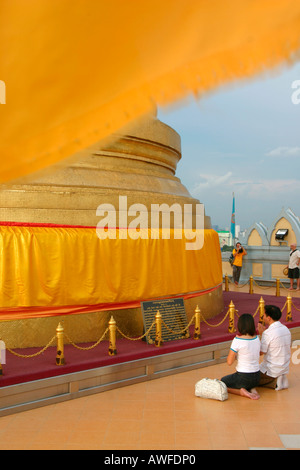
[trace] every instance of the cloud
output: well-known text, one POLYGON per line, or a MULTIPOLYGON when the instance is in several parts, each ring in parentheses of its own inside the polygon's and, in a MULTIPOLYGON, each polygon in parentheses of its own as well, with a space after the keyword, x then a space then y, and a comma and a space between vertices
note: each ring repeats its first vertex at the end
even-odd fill
POLYGON ((207 174, 201 174, 200 177, 201 181, 194 186, 193 191, 197 193, 199 191, 205 188, 212 188, 220 186, 229 181, 232 175, 232 171, 231 173, 230 171, 223 175, 207 174))
POLYGON ((300 155, 300 147, 277 147, 266 154, 266 156, 271 157, 279 157, 283 158, 290 157, 299 157, 300 155))
POLYGON ((233 183, 234 190, 236 194, 247 198, 248 204, 257 204, 257 200, 261 202, 263 208, 263 201, 269 200, 270 201, 274 201, 274 205, 279 204, 280 207, 285 204, 290 194, 297 194, 299 183, 298 179, 262 179, 258 181, 244 181, 243 184, 237 183, 233 183))
POLYGON ((283 195, 297 192, 299 187, 299 181, 294 178, 246 178, 242 176, 236 175, 229 171, 223 175, 209 174, 201 174, 198 179, 198 182, 193 186, 192 193, 195 195, 200 194, 205 190, 213 190, 216 195, 224 194, 228 192, 230 195, 233 190, 238 194, 247 196, 250 199, 256 200, 258 199, 262 200, 266 197, 275 199, 283 195))

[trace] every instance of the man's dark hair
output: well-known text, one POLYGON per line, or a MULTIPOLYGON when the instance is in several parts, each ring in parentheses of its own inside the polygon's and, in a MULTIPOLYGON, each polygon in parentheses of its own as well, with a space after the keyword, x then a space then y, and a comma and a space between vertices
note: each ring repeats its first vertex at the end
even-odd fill
POLYGON ((282 314, 282 313, 279 307, 272 305, 265 305, 265 314, 270 317, 275 321, 277 321, 281 318, 282 314))
POLYGON ((238 320, 238 325, 237 325, 239 333, 242 335, 248 335, 253 336, 256 334, 256 330, 254 320, 252 315, 247 313, 245 313, 240 316, 238 320))

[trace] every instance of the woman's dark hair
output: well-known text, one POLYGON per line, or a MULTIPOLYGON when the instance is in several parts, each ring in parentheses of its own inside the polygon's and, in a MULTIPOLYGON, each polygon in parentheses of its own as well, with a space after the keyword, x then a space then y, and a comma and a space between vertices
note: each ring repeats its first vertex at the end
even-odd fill
POLYGON ((272 305, 265 305, 265 314, 270 317, 275 321, 277 321, 281 318, 282 314, 280 308, 276 306, 272 305))
POLYGON ((254 320, 252 315, 247 313, 245 313, 240 316, 238 320, 238 325, 237 325, 239 333, 242 335, 246 335, 255 336, 256 332, 256 330, 254 320))

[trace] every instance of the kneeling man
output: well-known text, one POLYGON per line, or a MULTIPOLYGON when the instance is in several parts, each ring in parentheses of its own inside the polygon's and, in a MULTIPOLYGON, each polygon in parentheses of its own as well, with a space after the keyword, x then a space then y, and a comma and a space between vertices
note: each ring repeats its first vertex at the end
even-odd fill
POLYGON ((265 326, 261 323, 258 324, 258 331, 261 336, 261 352, 264 356, 262 363, 260 365, 260 371, 261 373, 259 386, 264 386, 278 390, 285 388, 288 388, 288 382, 287 375, 289 371, 289 367, 291 354, 291 334, 288 328, 279 321, 281 317, 281 311, 279 307, 271 305, 266 305, 265 308, 264 318, 265 326))

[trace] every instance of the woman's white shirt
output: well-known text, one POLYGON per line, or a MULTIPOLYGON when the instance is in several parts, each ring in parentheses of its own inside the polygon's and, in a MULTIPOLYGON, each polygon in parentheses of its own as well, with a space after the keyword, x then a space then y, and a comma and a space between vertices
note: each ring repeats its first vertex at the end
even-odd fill
POLYGON ((231 348, 237 355, 237 364, 236 368, 237 372, 250 373, 259 371, 260 347, 260 340, 258 336, 251 338, 244 338, 236 336, 233 340, 231 344, 231 348))

